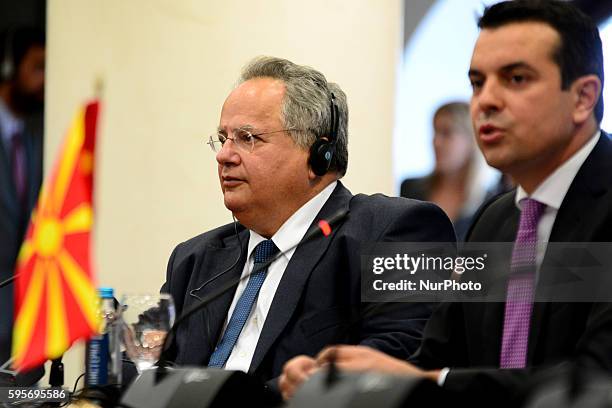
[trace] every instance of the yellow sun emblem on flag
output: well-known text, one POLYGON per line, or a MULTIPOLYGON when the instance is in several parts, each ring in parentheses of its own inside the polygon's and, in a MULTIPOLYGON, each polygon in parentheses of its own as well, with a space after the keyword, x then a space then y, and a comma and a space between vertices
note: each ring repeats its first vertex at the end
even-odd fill
POLYGON ((48 184, 43 185, 37 208, 32 214, 30 226, 18 257, 17 270, 19 277, 18 299, 19 305, 14 326, 13 343, 13 354, 18 365, 33 349, 38 350, 41 339, 35 337, 44 327, 44 352, 46 358, 56 358, 66 350, 74 340, 96 330, 99 325, 96 306, 97 296, 89 268, 89 241, 93 220, 90 191, 82 177, 91 176, 93 165, 91 152, 84 149, 85 131, 85 110, 82 109, 72 123, 59 161, 48 184), (73 240, 69 246, 71 236, 73 240))

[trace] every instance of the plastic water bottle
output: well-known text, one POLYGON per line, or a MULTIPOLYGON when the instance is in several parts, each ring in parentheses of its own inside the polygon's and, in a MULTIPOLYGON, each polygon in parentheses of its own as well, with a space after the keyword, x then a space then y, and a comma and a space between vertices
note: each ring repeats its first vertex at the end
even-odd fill
POLYGON ((88 387, 94 386, 117 385, 121 385, 122 363, 120 341, 121 320, 119 312, 115 309, 114 292, 112 288, 99 288, 101 325, 100 332, 88 341, 86 347, 86 374, 85 382, 88 387))

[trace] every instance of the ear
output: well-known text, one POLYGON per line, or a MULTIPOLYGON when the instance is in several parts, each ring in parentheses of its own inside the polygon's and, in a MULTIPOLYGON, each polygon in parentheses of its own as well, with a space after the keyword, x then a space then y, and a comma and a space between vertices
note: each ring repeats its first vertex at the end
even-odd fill
POLYGON ((308 171, 309 181, 311 181, 311 182, 320 177, 316 175, 309 164, 307 164, 308 166, 308 171))
POLYGON ((572 91, 575 96, 574 101, 573 119, 575 124, 582 124, 590 118, 601 93, 601 82, 596 75, 586 75, 575 80, 571 87, 572 91))

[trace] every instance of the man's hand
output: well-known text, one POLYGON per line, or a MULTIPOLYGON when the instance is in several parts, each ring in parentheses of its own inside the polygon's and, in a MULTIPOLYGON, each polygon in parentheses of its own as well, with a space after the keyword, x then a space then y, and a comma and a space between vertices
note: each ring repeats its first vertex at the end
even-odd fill
POLYGON ((284 400, 287 400, 293 396, 295 392, 318 368, 315 359, 302 355, 303 356, 298 356, 288 361, 283 368, 283 372, 279 380, 279 386, 284 400))
POLYGON ((425 371, 406 361, 397 359, 379 351, 365 346, 357 346, 340 345, 329 347, 320 352, 316 359, 316 364, 320 366, 331 363, 332 359, 339 370, 354 371, 373 371, 395 375, 406 375, 427 378, 433 381, 437 381, 439 370, 429 371, 425 371))
POLYGON ((422 377, 437 382, 440 370, 425 371, 403 360, 397 359, 374 349, 363 346, 356 346, 338 345, 326 348, 314 359, 307 356, 299 356, 294 358, 286 363, 279 381, 279 384, 283 398, 287 400, 292 397, 298 388, 315 372, 321 367, 328 365, 333 361, 338 370, 355 371, 372 371, 395 375, 404 375, 422 377))

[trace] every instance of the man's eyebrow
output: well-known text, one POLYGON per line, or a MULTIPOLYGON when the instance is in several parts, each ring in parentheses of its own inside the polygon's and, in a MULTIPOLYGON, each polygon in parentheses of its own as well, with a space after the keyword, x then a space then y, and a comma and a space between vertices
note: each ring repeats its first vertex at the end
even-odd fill
POLYGON ((468 72, 468 77, 477 76, 482 76, 482 73, 478 70, 474 69, 470 69, 468 72))
MULTIPOLYGON (((523 61, 518 61, 513 63, 502 66, 498 71, 505 73, 511 72, 516 69, 523 68, 528 69, 534 71, 533 67, 529 64, 523 61)), ((477 69, 472 68, 468 72, 468 77, 479 76, 483 76, 483 73, 477 69)))
POLYGON ((522 61, 518 61, 518 62, 513 63, 505 65, 506 66, 501 67, 500 71, 505 72, 509 72, 519 68, 525 68, 531 70, 533 70, 532 66, 527 63, 522 61))

